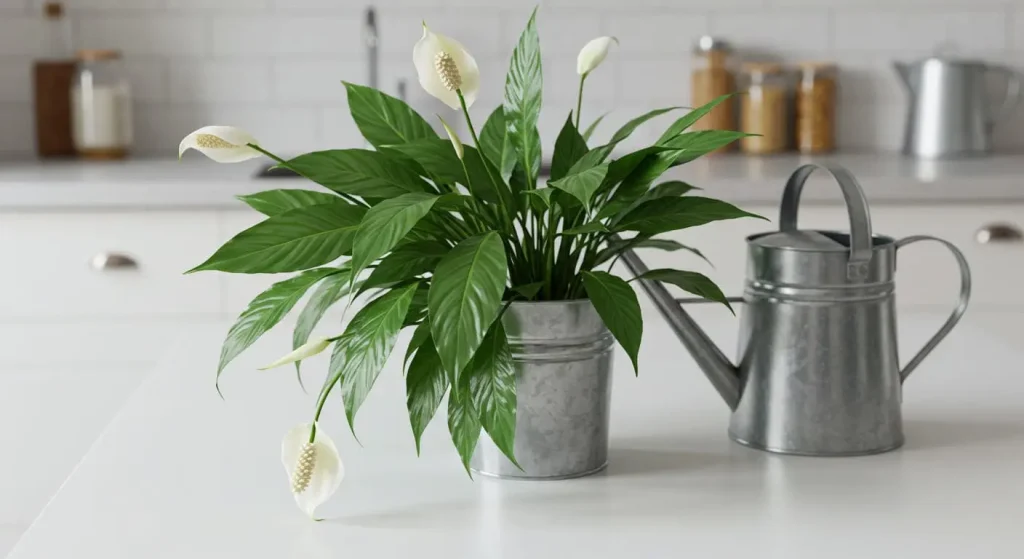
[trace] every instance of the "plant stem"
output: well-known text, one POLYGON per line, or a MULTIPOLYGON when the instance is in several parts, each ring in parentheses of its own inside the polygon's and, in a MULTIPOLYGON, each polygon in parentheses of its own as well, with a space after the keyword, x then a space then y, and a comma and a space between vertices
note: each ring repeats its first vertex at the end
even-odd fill
POLYGON ((318 401, 312 426, 308 442, 313 444, 316 434, 316 425, 322 412, 322 410, 326 402, 327 397, 337 382, 323 391, 318 401))
POLYGON ((581 119, 581 113, 582 99, 584 87, 584 83, 587 76, 587 74, 585 73, 581 75, 579 85, 578 95, 576 111, 576 121, 575 126, 578 133, 580 125, 581 119))
MULTIPOLYGON (((492 183, 496 188, 501 184, 501 181, 497 180, 492 173, 491 168, 481 150, 480 142, 472 122, 465 99, 460 89, 456 89, 462 111, 476 148, 482 161, 485 171, 492 183)), ((508 232, 511 232, 511 222, 508 218, 508 210, 499 194, 499 202, 503 207, 505 215, 505 220, 508 232)))

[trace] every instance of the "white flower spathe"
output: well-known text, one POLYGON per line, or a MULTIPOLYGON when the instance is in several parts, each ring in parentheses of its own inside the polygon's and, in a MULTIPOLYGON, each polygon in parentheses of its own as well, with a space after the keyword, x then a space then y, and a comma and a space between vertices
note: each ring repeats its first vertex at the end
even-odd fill
POLYGON ((615 37, 605 36, 594 39, 589 42, 580 50, 577 61, 577 73, 583 77, 598 67, 605 59, 612 44, 618 44, 618 40, 615 37))
POLYGON ((456 90, 461 91, 467 106, 471 107, 477 96, 480 84, 479 69, 475 60, 460 43, 448 37, 434 33, 423 23, 423 37, 414 45, 413 60, 421 87, 428 93, 455 110, 462 108, 456 90))
POLYGON ((464 159, 464 147, 461 140, 453 129, 438 115, 440 121, 448 136, 457 155, 460 160, 464 159))
POLYGON ((187 149, 195 149, 218 163, 235 163, 257 158, 263 155, 246 144, 259 144, 251 134, 238 128, 227 126, 206 126, 187 135, 181 142, 179 146, 179 160, 187 149))
POLYGON ((308 342, 272 363, 261 368, 258 370, 267 370, 306 359, 322 352, 329 346, 331 342, 330 338, 325 337, 321 337, 316 339, 308 341, 308 342))
POLYGON ((309 436, 314 424, 302 424, 289 431, 282 442, 282 461, 287 473, 292 492, 299 507, 311 518, 315 520, 315 509, 335 493, 344 476, 344 468, 335 445, 328 435, 317 426, 314 443, 308 443, 309 436))

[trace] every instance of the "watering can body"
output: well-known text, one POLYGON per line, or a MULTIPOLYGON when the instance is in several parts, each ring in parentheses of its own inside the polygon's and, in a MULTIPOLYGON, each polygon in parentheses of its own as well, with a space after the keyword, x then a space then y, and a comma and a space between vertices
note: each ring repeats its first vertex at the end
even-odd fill
MULTIPOLYGON (((899 240, 872 234, 867 202, 856 180, 844 169, 832 166, 807 165, 798 169, 788 181, 781 208, 779 231, 753 235, 747 239, 747 277, 740 314, 739 346, 736 366, 726 358, 661 284, 643 279, 641 284, 733 412, 729 429, 730 437, 742 444, 771 452, 823 456, 870 454, 898 448, 903 442, 901 407, 902 382, 955 325, 965 310, 971 287, 967 262, 954 246, 934 237, 917 236, 899 240), (923 240, 940 242, 951 250, 960 265, 962 285, 958 306, 933 338, 902 369, 899 364, 894 281, 898 251, 906 245, 923 240), (832 174, 842 188, 850 219, 850 232, 804 231, 797 228, 799 198, 806 178, 818 167, 832 174)), ((623 260, 635 272, 643 273, 644 265, 635 254, 625 254, 623 260)))

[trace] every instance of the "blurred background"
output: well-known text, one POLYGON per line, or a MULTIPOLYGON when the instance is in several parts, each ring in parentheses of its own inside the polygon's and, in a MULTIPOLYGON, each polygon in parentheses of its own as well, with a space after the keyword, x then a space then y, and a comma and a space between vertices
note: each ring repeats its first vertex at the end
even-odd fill
MULTIPOLYGON (((745 208, 774 218, 785 179, 796 166, 812 158, 828 158, 846 166, 860 179, 872 205, 875 231, 896 237, 925 232, 949 239, 968 253, 977 286, 971 312, 1019 315, 1024 304, 1019 286, 1024 273, 1024 111, 1017 108, 1018 72, 1024 68, 1024 0, 379 0, 371 6, 361 0, 0 0, 0 247, 5 273, 0 276, 0 558, 7 553, 114 415, 172 347, 200 325, 228 326, 252 297, 268 287, 274 278, 206 273, 182 276, 225 241, 261 218, 233 197, 262 190, 313 186, 259 176, 267 162, 220 166, 192 153, 177 162, 177 145, 187 133, 208 124, 239 126, 282 156, 321 149, 365 146, 348 114, 342 80, 374 85, 407 101, 435 124, 434 112, 460 125, 458 115, 421 91, 410 56, 424 19, 434 31, 460 40, 479 62, 483 88, 472 111, 478 127, 501 101, 509 54, 536 3, 544 60, 544 108, 540 123, 546 158, 577 94, 576 54, 594 36, 614 35, 620 42, 587 81, 582 123, 609 113, 594 137, 600 142, 625 121, 656 107, 696 105, 726 92, 744 92, 697 125, 763 134, 731 150, 684 165, 675 175, 745 208)), ((752 221, 715 224, 679 240, 702 249, 717 267, 677 254, 650 255, 651 267, 693 267, 713 277, 730 296, 742 292, 745 262, 744 237, 771 226, 752 221)), ((947 313, 959 288, 954 263, 946 252, 916 247, 901 260, 899 304, 947 313)), ((809 227, 847 229, 839 190, 828 182, 808 188, 800 223, 809 227)), ((620 153, 650 145, 676 116, 668 115, 638 130, 618 148, 620 153)), ((659 320, 641 296, 650 325, 659 320)), ((212 391, 215 363, 210 362, 210 384, 195 389, 212 391)), ((334 334, 337 321, 322 322, 334 334)))

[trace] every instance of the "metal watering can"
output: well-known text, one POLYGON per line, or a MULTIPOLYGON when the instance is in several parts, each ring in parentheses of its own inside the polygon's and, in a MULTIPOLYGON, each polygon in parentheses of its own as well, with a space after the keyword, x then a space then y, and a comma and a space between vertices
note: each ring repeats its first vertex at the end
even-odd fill
MULTIPOLYGON (((748 236, 747 280, 740 315, 738 365, 733 365, 660 282, 643 280, 641 285, 732 411, 729 436, 741 444, 771 452, 821 456, 835 456, 877 453, 899 448, 904 440, 900 407, 902 383, 958 322, 968 305, 971 281, 968 264, 962 253, 946 240, 920 235, 897 240, 872 233, 868 205, 861 187, 849 172, 838 166, 811 164, 798 168, 787 181, 781 205, 779 231, 748 236), (901 370, 898 361, 893 279, 899 249, 925 239, 941 243, 952 252, 960 267, 961 289, 958 305, 940 329, 901 370), (850 233, 797 229, 798 204, 806 179, 816 168, 829 172, 841 187, 850 218, 850 233)), ((646 272, 646 266, 631 250, 623 253, 623 261, 636 275, 646 272)))

